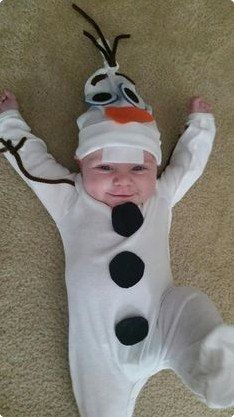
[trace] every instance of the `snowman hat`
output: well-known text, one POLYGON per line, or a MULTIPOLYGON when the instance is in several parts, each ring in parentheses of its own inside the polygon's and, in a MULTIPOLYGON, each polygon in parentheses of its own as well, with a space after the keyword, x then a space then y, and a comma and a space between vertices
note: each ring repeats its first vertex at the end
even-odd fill
POLYGON ((122 73, 118 72, 119 66, 116 60, 116 53, 119 40, 125 38, 129 38, 130 34, 122 34, 115 37, 112 48, 109 41, 105 38, 100 28, 93 19, 88 16, 81 8, 74 4, 71 6, 93 25, 99 36, 97 40, 90 33, 83 31, 84 35, 91 39, 96 48, 100 51, 104 61, 104 66, 98 70, 88 78, 84 89, 85 101, 89 108, 84 114, 77 118, 77 123, 79 130, 79 144, 76 150, 75 154, 77 158, 82 159, 93 152, 102 149, 102 162, 131 163, 144 164, 144 151, 147 151, 155 157, 157 165, 161 165, 162 156, 161 149, 160 133, 157 127, 156 122, 152 115, 152 108, 144 102, 141 96, 137 93, 134 81, 122 73))

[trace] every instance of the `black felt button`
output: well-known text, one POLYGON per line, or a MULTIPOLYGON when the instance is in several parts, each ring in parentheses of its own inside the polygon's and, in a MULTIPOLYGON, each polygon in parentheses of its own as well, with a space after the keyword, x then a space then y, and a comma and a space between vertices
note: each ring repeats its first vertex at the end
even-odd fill
POLYGON ((144 318, 140 316, 136 316, 138 317, 133 317, 124 319, 119 322, 115 327, 115 332, 118 339, 121 343, 127 346, 136 344, 143 340, 147 335, 149 330, 148 321, 144 318))
POLYGON ((114 231, 118 233, 119 235, 127 237, 131 236, 133 234, 140 228, 144 221, 144 218, 138 206, 130 201, 126 203, 122 204, 113 207, 112 212, 112 223, 114 231))
POLYGON ((131 252, 125 251, 116 255, 111 261, 109 265, 110 274, 113 281, 119 286, 123 288, 128 288, 134 286, 138 282, 139 282, 143 275, 145 266, 143 261, 135 254, 131 252))

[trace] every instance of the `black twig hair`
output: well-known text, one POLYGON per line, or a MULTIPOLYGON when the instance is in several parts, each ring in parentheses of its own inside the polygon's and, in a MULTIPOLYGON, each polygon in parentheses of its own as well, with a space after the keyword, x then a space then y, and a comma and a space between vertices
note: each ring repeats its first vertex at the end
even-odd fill
POLYGON ((91 23, 96 30, 102 41, 103 44, 103 48, 102 46, 98 44, 97 40, 95 39, 93 35, 86 31, 83 31, 84 35, 91 39, 91 40, 94 44, 103 54, 110 67, 113 67, 117 65, 116 60, 116 53, 118 45, 119 40, 125 38, 129 38, 131 34, 121 34, 115 37, 112 49, 109 46, 100 28, 96 22, 89 16, 79 7, 75 4, 72 4, 72 7, 78 12, 87 20, 91 23))

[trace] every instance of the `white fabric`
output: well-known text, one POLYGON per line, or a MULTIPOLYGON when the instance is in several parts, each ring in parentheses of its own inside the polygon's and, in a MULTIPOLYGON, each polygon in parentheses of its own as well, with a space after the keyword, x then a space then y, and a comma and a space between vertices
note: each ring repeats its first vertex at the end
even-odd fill
MULTIPOLYGON (((76 150, 76 156, 81 159, 93 152, 106 147, 131 147, 135 149, 145 150, 154 155, 157 161, 157 165, 161 165, 161 158, 162 158, 160 146, 161 146, 160 135, 155 122, 144 123, 132 122, 122 124, 109 120, 104 120, 94 124, 93 123, 81 129, 79 133, 79 145, 76 150)), ((127 152, 130 159, 127 162, 132 163, 131 153, 127 152)), ((125 157, 121 162, 126 162, 125 157)), ((76 120, 79 127, 79 119, 76 120)), ((114 153, 112 156, 115 158, 114 153)), ((117 159, 120 161, 120 157, 117 159)))
MULTIPOLYGON (((119 123, 111 119, 105 112, 109 106, 121 109, 131 107, 136 110, 141 110, 144 114, 152 116, 152 107, 144 102, 143 98, 138 94, 135 84, 125 77, 117 72, 119 67, 109 67, 104 57, 104 67, 97 70, 88 79, 85 84, 84 93, 86 103, 91 107, 84 113, 77 118, 77 125, 80 130, 79 135, 79 144, 76 150, 76 156, 80 159, 99 149, 105 148, 106 146, 123 147, 129 146, 123 153, 117 149, 110 150, 108 157, 110 162, 129 163, 142 163, 143 154, 143 150, 147 151, 153 154, 157 161, 157 165, 161 165, 161 148, 160 133, 157 127, 155 120, 148 122, 139 122, 128 119, 128 123, 119 123), (138 157, 132 154, 132 148, 138 148, 138 157), (107 95, 100 101, 94 98, 103 95, 107 95), (106 75, 104 79, 97 81, 97 78, 101 75, 106 75), (132 100, 131 93, 137 101, 132 100), (129 96, 125 91, 131 92, 129 96)), ((126 109, 124 118, 126 122, 127 116, 126 109)), ((98 42, 102 42, 99 38, 98 42)), ((108 162, 104 160, 101 162, 108 162)))
POLYGON ((82 417, 132 417, 136 398, 141 388, 150 376, 164 368, 170 367, 183 376, 184 383, 207 405, 216 408, 234 406, 234 373, 229 371, 233 363, 234 349, 233 344, 234 328, 223 325, 218 313, 214 315, 211 301, 195 297, 192 290, 174 289, 170 265, 169 238, 173 207, 203 173, 212 147, 215 135, 214 117, 209 114, 194 114, 189 116, 188 127, 176 145, 169 165, 157 181, 155 193, 142 207, 144 221, 140 229, 129 238, 122 237, 113 231, 111 219, 111 208, 88 195, 83 187, 81 175, 64 168, 48 153, 46 144, 31 133, 30 129, 18 112, 11 110, 0 115, 0 137, 6 140, 11 139, 15 146, 24 135, 28 138, 19 153, 26 169, 33 175, 49 179, 67 178, 75 181, 75 187, 68 184, 45 184, 29 180, 21 173, 13 156, 9 152, 3 153, 13 167, 36 194, 54 220, 59 230, 65 250, 65 275, 68 298, 69 316, 69 359, 73 390, 82 417), (123 251, 133 251, 145 262, 145 273, 140 282, 131 288, 120 288, 111 280, 108 267, 113 257, 123 251), (131 346, 123 346, 115 336, 114 324, 129 315, 140 315, 148 319, 149 333, 143 341, 131 346), (189 378, 186 370, 191 368, 195 364, 196 377, 189 378), (195 320, 200 311, 204 311, 204 319, 195 320), (183 355, 178 358, 182 342, 184 347, 183 355), (189 351, 185 346, 193 346, 189 351), (189 315, 190 307, 193 313, 189 315))
POLYGON ((125 147, 120 147, 114 146, 116 147, 107 147, 103 148, 102 153, 102 163, 129 163, 144 164, 144 154, 143 150, 133 148, 125 147))
POLYGON ((161 353, 162 369, 172 369, 193 392, 199 400, 203 402, 210 408, 219 409, 234 406, 234 325, 225 325, 217 309, 207 295, 196 289, 189 287, 170 287, 164 294, 158 321, 158 336, 161 341, 162 350, 161 353))

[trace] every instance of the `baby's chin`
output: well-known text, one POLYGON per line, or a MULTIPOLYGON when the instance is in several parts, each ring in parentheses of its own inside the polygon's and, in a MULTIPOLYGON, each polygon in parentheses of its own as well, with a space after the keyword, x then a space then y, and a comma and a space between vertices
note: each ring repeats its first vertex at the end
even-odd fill
POLYGON ((112 208, 118 205, 123 204, 129 202, 131 202, 137 205, 141 205, 144 202, 143 199, 138 196, 138 195, 130 197, 121 197, 111 196, 112 195, 105 197, 103 202, 107 205, 112 208))

